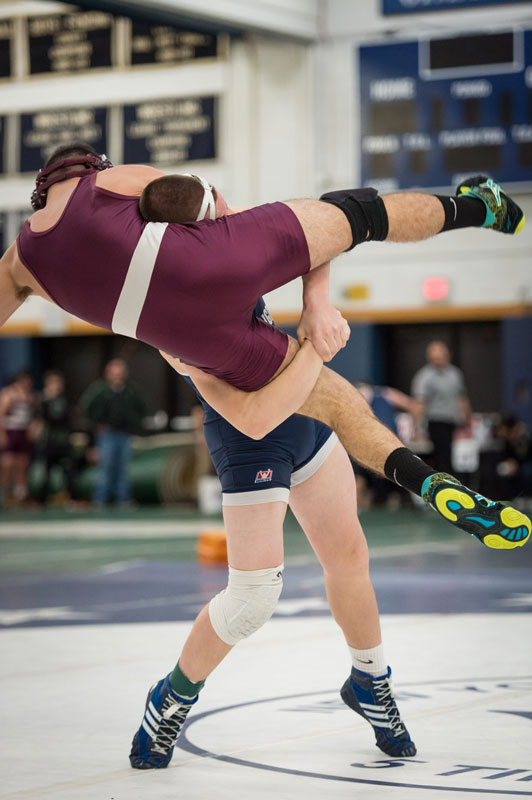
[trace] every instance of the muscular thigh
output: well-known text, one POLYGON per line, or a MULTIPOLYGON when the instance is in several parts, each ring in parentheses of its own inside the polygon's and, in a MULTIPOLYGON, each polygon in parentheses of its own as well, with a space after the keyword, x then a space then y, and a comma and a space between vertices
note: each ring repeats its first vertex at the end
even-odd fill
POLYGON ((354 557, 363 565, 367 562, 367 544, 357 514, 355 478, 349 458, 343 446, 338 442, 327 459, 313 476, 304 482, 292 488, 290 498, 290 506, 303 529, 319 560, 326 570, 342 566, 354 557))
POLYGON ((287 507, 286 503, 280 501, 255 505, 237 506, 224 506, 224 520, 227 538, 228 554, 229 565, 235 569, 252 570, 272 568, 280 565, 283 561, 283 524, 287 507))

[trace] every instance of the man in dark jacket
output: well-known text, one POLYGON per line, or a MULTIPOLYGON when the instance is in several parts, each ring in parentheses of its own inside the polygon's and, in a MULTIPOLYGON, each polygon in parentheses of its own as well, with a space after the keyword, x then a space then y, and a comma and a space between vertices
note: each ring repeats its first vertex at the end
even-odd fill
POLYGON ((81 399, 81 407, 88 418, 96 425, 97 435, 96 443, 100 454, 98 475, 93 496, 93 500, 96 505, 104 505, 114 495, 116 502, 126 506, 130 501, 130 487, 128 475, 128 468, 131 456, 130 436, 140 428, 142 418, 145 413, 145 406, 138 390, 128 379, 129 371, 126 362, 120 358, 114 358, 106 365, 103 379, 91 384, 81 399))

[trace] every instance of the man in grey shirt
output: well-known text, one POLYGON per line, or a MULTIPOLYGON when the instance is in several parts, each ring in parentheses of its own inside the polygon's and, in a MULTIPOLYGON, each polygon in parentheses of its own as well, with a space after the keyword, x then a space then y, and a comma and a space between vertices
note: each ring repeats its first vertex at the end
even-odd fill
POLYGON ((423 417, 427 420, 429 437, 433 445, 432 466, 441 472, 452 472, 451 455, 453 434, 457 425, 469 423, 471 411, 462 371, 451 363, 449 347, 442 341, 433 341, 428 344, 426 355, 427 364, 416 373, 413 380, 412 393, 416 400, 414 415, 418 425, 423 417))

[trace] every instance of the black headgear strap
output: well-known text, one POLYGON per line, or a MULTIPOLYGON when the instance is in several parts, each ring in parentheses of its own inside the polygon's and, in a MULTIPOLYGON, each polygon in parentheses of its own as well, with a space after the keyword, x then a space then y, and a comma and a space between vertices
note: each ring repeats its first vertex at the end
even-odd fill
POLYGON ((54 184, 61 181, 75 177, 82 177, 93 172, 98 172, 114 166, 105 154, 99 155, 87 154, 58 161, 47 167, 40 170, 36 177, 36 185, 31 196, 31 203, 32 207, 35 211, 44 208, 46 204, 47 194, 48 189, 54 184), (48 177, 61 168, 79 165, 80 169, 73 170, 66 172, 60 172, 52 178, 48 177))

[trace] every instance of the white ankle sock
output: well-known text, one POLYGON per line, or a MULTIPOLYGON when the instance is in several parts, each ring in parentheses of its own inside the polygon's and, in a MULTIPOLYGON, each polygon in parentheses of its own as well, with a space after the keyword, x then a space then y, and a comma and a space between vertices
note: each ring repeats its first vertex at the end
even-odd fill
POLYGON ((387 664, 385 659, 383 646, 382 643, 371 649, 360 650, 347 646, 351 655, 353 666, 357 669, 376 677, 384 676, 387 672, 387 664))

